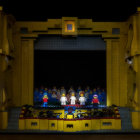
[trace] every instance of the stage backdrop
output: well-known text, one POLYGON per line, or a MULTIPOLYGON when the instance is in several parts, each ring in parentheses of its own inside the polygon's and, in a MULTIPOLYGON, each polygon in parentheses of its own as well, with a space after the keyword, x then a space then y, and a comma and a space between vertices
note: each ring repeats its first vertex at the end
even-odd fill
POLYGON ((105 50, 106 48, 106 44, 102 38, 101 37, 85 36, 72 37, 66 38, 65 36, 65 38, 61 36, 41 36, 36 40, 35 45, 35 50, 105 50))

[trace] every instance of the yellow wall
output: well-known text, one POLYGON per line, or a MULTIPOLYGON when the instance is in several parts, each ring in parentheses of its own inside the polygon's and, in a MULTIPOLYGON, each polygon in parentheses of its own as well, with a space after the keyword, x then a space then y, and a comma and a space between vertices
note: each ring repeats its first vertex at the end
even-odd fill
POLYGON ((43 130, 60 131, 67 132, 87 131, 95 130, 99 130, 104 129, 102 130, 112 129, 116 129, 121 130, 121 120, 119 119, 98 119, 80 120, 66 120, 60 119, 55 120, 47 119, 19 119, 19 129, 22 130, 28 130, 32 129, 43 130), (110 123, 110 125, 104 125, 104 123, 110 123), (68 127, 68 125, 70 125, 73 127, 68 127), (33 123, 37 125, 32 125, 33 123))
POLYGON ((130 18, 128 23, 132 25, 131 32, 129 28, 128 36, 130 41, 131 39, 131 41, 130 45, 128 40, 128 44, 126 50, 128 53, 128 55, 132 57, 133 61, 133 65, 131 67, 127 67, 128 72, 127 77, 127 86, 129 90, 128 91, 128 102, 129 106, 133 108, 132 115, 132 124, 134 129, 140 129, 140 125, 139 121, 140 115, 140 8, 138 8, 137 13, 131 17, 130 18), (134 85, 135 83, 135 87, 134 85))
MULTIPOLYGON (((12 98, 12 92, 13 94, 12 87, 12 67, 11 69, 12 65, 11 66, 12 62, 12 61, 7 59, 10 57, 11 57, 12 46, 10 42, 9 41, 10 36, 11 38, 12 33, 7 31, 11 30, 11 28, 7 26, 8 22, 8 16, 3 14, 1 10, 0 13, 0 96, 2 96, 2 91, 5 90, 6 96, 6 103, 8 100, 9 104, 11 104, 12 98)), ((0 99, 0 107, 1 109, 1 104, 2 102, 0 99)))
POLYGON ((33 104, 33 83, 34 77, 33 79, 34 71, 34 55, 33 40, 21 40, 20 41, 20 35, 19 37, 18 35, 13 37, 17 38, 15 37, 19 38, 19 39, 15 40, 14 39, 15 46, 17 51, 15 53, 15 57, 17 58, 14 63, 15 67, 13 74, 13 88, 14 92, 13 97, 14 100, 13 101, 16 106, 20 106, 26 104, 33 104))
MULTIPOLYGON (((110 105, 115 104, 119 106, 131 106, 131 104, 129 96, 132 97, 133 86, 132 85, 133 83, 131 79, 135 79, 137 76, 136 80, 138 95, 140 91, 139 80, 139 65, 139 48, 140 44, 139 37, 140 29, 139 25, 139 19, 140 14, 138 13, 132 16, 125 22, 95 22, 90 19, 83 19, 73 18, 76 22, 76 28, 85 28, 82 30, 78 29, 76 32, 77 35, 101 35, 103 40, 106 42, 107 74, 107 104, 110 105), (131 70, 125 60, 126 52, 130 50, 130 55, 134 56, 135 62, 135 67, 131 70), (120 34, 116 35, 112 34, 112 28, 120 28, 120 34), (131 23, 133 26, 133 30, 128 29, 131 23), (130 41, 132 37, 133 37, 133 41, 130 41), (128 74, 131 73, 131 76, 128 74)), ((6 55, 0 54, 0 62, 4 61, 4 56, 8 55, 13 57, 12 62, 10 62, 11 68, 0 72, 0 89, 5 88, 8 96, 11 100, 11 106, 20 106, 24 104, 33 104, 33 80, 34 82, 33 74, 34 56, 33 52, 34 48, 34 40, 37 40, 40 34, 55 34, 62 35, 63 24, 64 20, 70 18, 54 19, 49 19, 44 22, 23 22, 15 21, 12 16, 6 15, 0 12, 0 23, 2 30, 0 30, 0 51, 6 55), (28 28, 28 33, 21 33, 20 30, 22 28, 28 28), (11 26, 6 27, 10 24, 11 26)), ((137 102, 140 101, 140 96, 136 97, 137 102)), ((140 107, 136 107, 138 111, 140 107)))
MULTIPOLYGON (((127 39, 127 22, 94 22, 90 19, 78 19, 74 18, 76 22, 78 28, 84 28, 84 30, 78 30, 77 33, 79 35, 101 35, 104 40, 106 41, 107 55, 107 69, 110 69, 110 71, 107 71, 107 90, 108 98, 108 105, 116 104, 117 105, 126 106, 127 104, 127 81, 126 76, 127 78, 126 69, 127 67, 124 60, 124 54, 125 54, 124 50, 126 45, 127 39), (112 28, 120 28, 120 34, 118 35, 113 35, 112 32, 112 28), (124 76, 124 80, 122 81, 120 76, 124 76), (120 68, 119 66, 121 63, 122 67, 120 68), (86 29, 90 27, 90 30, 86 29)), ((63 23, 65 18, 61 19, 50 19, 49 18, 47 22, 16 22, 13 28, 15 32, 13 39, 15 43, 15 47, 17 47, 17 51, 15 55, 17 55, 18 60, 14 60, 17 61, 15 68, 16 66, 14 78, 17 82, 18 79, 22 79, 22 81, 19 81, 16 85, 14 81, 13 83, 15 84, 13 88, 14 88, 15 92, 14 93, 16 97, 15 98, 20 98, 20 102, 21 103, 16 103, 14 104, 20 105, 24 103, 27 103, 23 101, 29 96, 24 97, 23 91, 24 94, 29 88, 31 92, 33 86, 29 86, 24 83, 26 82, 28 78, 32 79, 34 77, 25 77, 28 75, 26 72, 29 68, 30 67, 24 65, 27 60, 28 62, 28 56, 27 52, 26 55, 22 55, 23 51, 29 52, 29 47, 25 47, 29 44, 27 42, 30 40, 38 39, 38 35, 43 34, 56 34, 61 35, 62 33, 63 23), (23 28, 21 27, 28 28, 28 33, 24 34, 20 33, 20 28, 23 28), (22 99, 20 95, 17 96, 18 93, 22 94, 22 99), (22 69, 23 66, 26 70, 24 71, 22 69), (14 87, 17 87, 18 84, 18 89, 14 87), (50 29, 53 28, 53 30, 50 29), (23 56, 22 58, 20 57, 23 56)), ((29 93, 27 92, 26 92, 27 95, 29 93)), ((27 101, 29 104, 28 100, 27 101)))

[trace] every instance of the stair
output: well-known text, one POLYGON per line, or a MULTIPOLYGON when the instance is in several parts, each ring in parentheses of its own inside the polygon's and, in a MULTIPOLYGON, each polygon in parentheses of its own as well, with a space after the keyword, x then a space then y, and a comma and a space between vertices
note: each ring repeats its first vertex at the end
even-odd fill
MULTIPOLYGON (((119 107, 119 109, 118 107, 122 123, 122 130, 126 131, 130 131, 133 130, 132 124, 131 117, 130 109, 125 107, 119 107)), ((9 111, 9 115, 8 124, 7 130, 18 130, 18 122, 21 109, 22 108, 13 108, 9 111)))
POLYGON ((7 129, 10 130, 18 130, 18 122, 21 109, 22 108, 12 108, 11 110, 10 108, 9 114, 8 125, 7 129))
POLYGON ((122 130, 132 130, 133 129, 132 125, 131 116, 130 109, 125 107, 119 107, 119 111, 122 122, 122 130))

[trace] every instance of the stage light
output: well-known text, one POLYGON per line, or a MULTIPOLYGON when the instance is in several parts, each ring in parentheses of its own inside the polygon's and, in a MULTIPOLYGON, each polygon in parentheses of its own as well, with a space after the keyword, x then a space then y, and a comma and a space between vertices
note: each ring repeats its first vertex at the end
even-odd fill
POLYGON ((133 63, 133 60, 131 59, 127 59, 127 63, 130 65, 134 64, 133 63))
POLYGON ((125 61, 130 65, 134 64, 133 63, 133 57, 131 56, 126 56, 125 61))

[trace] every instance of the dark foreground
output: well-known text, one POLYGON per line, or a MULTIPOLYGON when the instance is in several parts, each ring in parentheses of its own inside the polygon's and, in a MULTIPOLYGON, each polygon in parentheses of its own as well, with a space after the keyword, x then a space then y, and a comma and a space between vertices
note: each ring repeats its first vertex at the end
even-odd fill
POLYGON ((37 134, 27 134, 23 135, 19 134, 1 134, 0 136, 0 140, 139 140, 140 138, 140 134, 127 134, 123 135, 125 134, 120 135, 108 134, 105 135, 101 134, 103 135, 98 134, 94 135, 53 135, 37 134))

